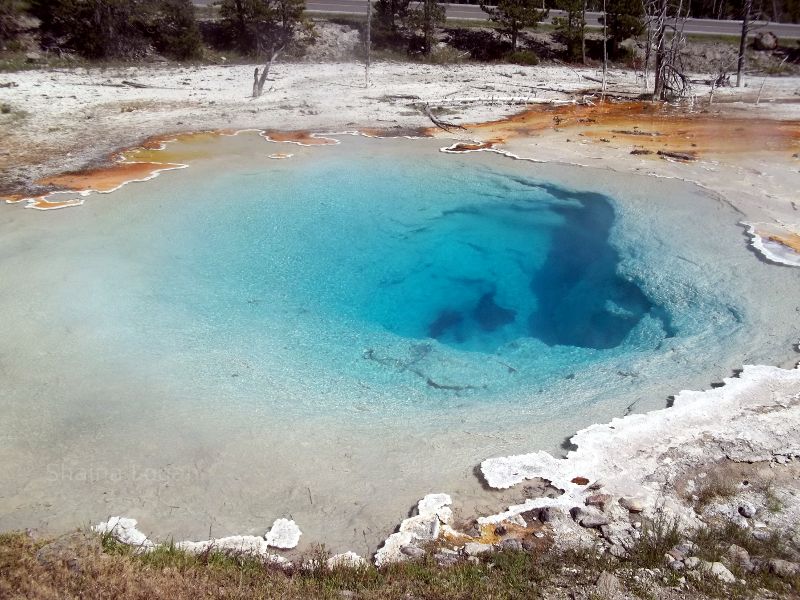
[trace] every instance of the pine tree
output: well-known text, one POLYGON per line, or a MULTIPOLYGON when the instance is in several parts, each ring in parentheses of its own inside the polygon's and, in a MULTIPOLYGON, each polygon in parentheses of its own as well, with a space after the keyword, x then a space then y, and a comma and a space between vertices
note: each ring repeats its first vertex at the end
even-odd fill
POLYGON ((480 8, 490 16, 490 20, 498 24, 501 34, 506 35, 510 38, 512 51, 516 51, 519 34, 524 28, 536 26, 548 14, 548 10, 540 10, 533 0, 499 0, 496 6, 489 5, 486 0, 481 0, 480 8))
POLYGON ((565 12, 565 16, 556 18, 553 21, 558 35, 567 47, 567 55, 569 60, 574 61, 582 60, 585 35, 585 24, 584 16, 585 0, 556 0, 556 7, 565 12))
POLYGON ((645 29, 644 20, 644 6, 641 0, 607 0, 606 13, 609 47, 612 55, 618 51, 620 43, 626 39, 640 35, 645 29))
POLYGON ((409 12, 408 20, 411 27, 422 32, 423 50, 424 55, 430 54, 433 44, 436 27, 442 25, 446 19, 445 9, 439 4, 438 0, 421 0, 419 6, 409 12))

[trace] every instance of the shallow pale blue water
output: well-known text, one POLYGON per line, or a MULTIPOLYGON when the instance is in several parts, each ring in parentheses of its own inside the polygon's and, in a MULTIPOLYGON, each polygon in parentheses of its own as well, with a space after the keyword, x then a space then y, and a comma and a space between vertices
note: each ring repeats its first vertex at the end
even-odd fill
POLYGON ((90 196, 83 207, 45 213, 4 206, 0 214, 0 375, 0 528, 55 525, 62 528, 119 513, 141 518, 148 530, 178 537, 220 535, 257 531, 277 516, 294 516, 310 541, 328 541, 335 550, 362 549, 365 529, 375 545, 424 493, 444 490, 477 506, 488 499, 471 469, 486 457, 544 449, 557 452, 563 439, 582 427, 636 410, 660 407, 679 389, 706 387, 747 362, 786 362, 799 335, 796 317, 800 272, 764 264, 751 255, 731 207, 684 183, 553 165, 537 165, 491 154, 445 155, 434 140, 369 140, 344 137, 342 145, 308 148, 271 145, 253 133, 207 142, 190 166, 104 196, 90 196), (289 160, 268 160, 276 149, 296 152, 289 160), (85 469, 102 475, 89 484, 85 469))

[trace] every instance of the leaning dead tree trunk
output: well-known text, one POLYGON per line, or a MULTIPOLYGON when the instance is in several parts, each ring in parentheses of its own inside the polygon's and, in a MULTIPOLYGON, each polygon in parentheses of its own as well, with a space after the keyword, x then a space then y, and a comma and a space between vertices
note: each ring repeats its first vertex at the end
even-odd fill
POLYGON ((268 79, 269 72, 273 63, 279 56, 285 47, 280 45, 280 47, 271 51, 269 60, 260 75, 259 72, 259 67, 255 68, 252 95, 253 98, 258 98, 262 95, 265 84, 268 79))
POLYGON ((367 0, 367 13, 366 36, 366 46, 365 69, 365 87, 369 88, 369 76, 371 53, 371 24, 372 4, 372 0, 367 0))
POLYGON ((742 77, 745 61, 746 40, 750 25, 749 22, 752 5, 752 0, 744 0, 742 20, 742 28, 738 58, 737 71, 736 86, 741 88, 742 81, 742 77))

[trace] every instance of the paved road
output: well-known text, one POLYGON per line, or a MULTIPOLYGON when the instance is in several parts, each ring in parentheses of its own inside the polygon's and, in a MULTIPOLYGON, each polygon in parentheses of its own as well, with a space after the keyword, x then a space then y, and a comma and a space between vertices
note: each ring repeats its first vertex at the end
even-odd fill
MULTIPOLYGON (((685 32, 691 34, 722 35, 739 35, 741 31, 741 21, 722 21, 707 19, 688 19, 685 28, 685 32)), ((307 0, 307 11, 347 14, 364 14, 366 10, 366 0, 307 0)), ((477 20, 486 20, 486 15, 477 5, 457 4, 445 4, 448 18, 454 19, 477 20)), ((753 32, 763 28, 776 34, 779 39, 800 39, 800 24, 759 22, 753 32)), ((587 22, 589 26, 600 26, 598 20, 602 13, 587 13, 587 22)), ((196 5, 205 6, 210 4, 216 0, 193 0, 196 5)), ((555 16, 563 15, 562 11, 551 10, 549 21, 555 16)))

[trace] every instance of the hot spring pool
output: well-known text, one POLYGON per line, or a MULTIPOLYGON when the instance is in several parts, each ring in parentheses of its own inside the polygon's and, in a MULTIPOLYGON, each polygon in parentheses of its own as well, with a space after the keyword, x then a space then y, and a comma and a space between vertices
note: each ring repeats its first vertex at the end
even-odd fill
POLYGON ((90 195, 83 206, 45 213, 6 205, 0 211, 0 286, 2 341, 0 345, 0 528, 38 527, 62 529, 117 514, 132 516, 157 537, 194 538, 262 530, 278 516, 295 517, 308 541, 324 541, 334 550, 373 548, 428 491, 448 491, 469 512, 492 500, 472 472, 484 457, 543 449, 557 452, 565 438, 584 426, 632 411, 662 407, 680 389, 706 387, 745 363, 787 364, 798 336, 796 316, 800 271, 762 263, 747 248, 735 209, 688 184, 594 169, 537 164, 486 153, 444 155, 435 140, 381 140, 341 136, 341 145, 306 147, 272 144, 252 132, 232 137, 201 137, 172 144, 166 154, 191 166, 105 195, 90 195), (266 158, 277 150, 295 153, 285 161, 266 158))

